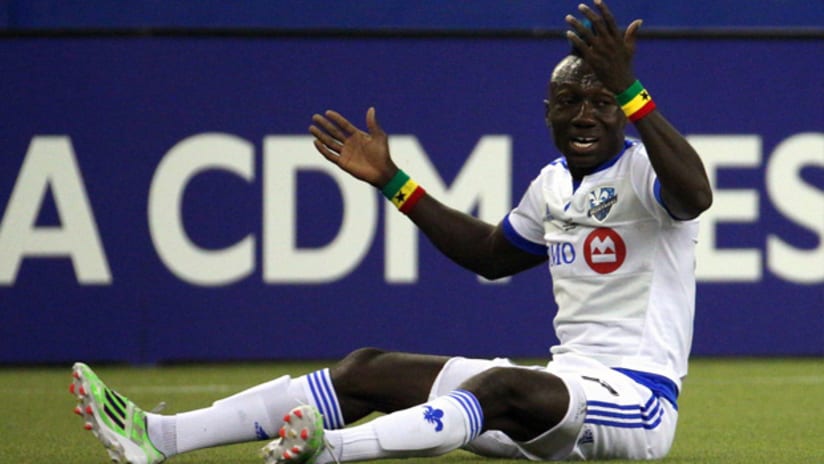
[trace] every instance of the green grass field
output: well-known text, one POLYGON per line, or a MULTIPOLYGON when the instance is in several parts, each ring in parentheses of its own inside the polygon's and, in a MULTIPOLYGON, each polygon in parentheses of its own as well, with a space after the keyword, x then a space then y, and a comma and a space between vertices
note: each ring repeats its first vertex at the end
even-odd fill
MULTIPOLYGON (((824 457, 824 359, 699 359, 693 361, 680 403, 680 423, 674 447, 665 463, 823 463, 824 457)), ((71 368, 67 367, 0 367, 2 418, 0 422, 0 461, 7 463, 38 463, 84 464, 109 462, 108 456, 91 434, 82 429, 81 420, 71 412, 76 404, 68 391, 71 368)), ((92 366, 108 384, 148 409, 164 400, 168 405, 164 412, 171 413, 205 406, 213 401, 250 386, 287 373, 294 375, 308 372, 324 365, 317 363, 254 364, 165 366, 152 368, 138 368, 123 366, 92 366)), ((249 443, 200 451, 173 458, 170 463, 261 463, 256 451, 262 443, 249 443)), ((459 451, 437 459, 420 460, 434 463, 457 463, 480 462, 495 464, 509 461, 484 459, 459 451)), ((419 460, 383 461, 409 464, 419 460)))

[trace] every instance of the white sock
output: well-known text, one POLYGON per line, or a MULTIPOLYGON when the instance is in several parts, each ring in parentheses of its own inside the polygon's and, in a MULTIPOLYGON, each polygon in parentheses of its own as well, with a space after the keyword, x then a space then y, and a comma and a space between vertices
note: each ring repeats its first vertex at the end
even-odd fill
POLYGON ((325 428, 341 428, 344 423, 335 392, 327 368, 295 379, 284 376, 246 390, 215 402, 209 407, 170 416, 147 414, 148 435, 153 444, 167 457, 193 450, 234 443, 273 439, 283 423, 282 419, 291 409, 302 404, 311 404, 319 409, 324 416, 325 428))
POLYGON ((389 458, 399 458, 433 456, 441 455, 461 447, 478 436, 483 428, 483 415, 480 405, 474 395, 464 390, 457 390, 424 404, 382 416, 365 424, 343 430, 326 432, 327 448, 317 461, 318 464, 337 462, 345 462, 389 458))
POLYGON ((316 371, 299 378, 304 391, 304 397, 308 399, 308 403, 316 407, 323 416, 324 424, 324 428, 328 430, 334 430, 343 428, 345 424, 336 393, 331 380, 329 369, 328 368, 316 371))

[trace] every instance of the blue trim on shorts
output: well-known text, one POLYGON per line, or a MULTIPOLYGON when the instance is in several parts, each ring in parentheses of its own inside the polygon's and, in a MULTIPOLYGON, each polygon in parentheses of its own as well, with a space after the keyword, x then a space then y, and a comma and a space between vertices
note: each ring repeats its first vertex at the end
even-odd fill
POLYGON ((502 224, 504 235, 511 244, 525 252, 535 255, 542 256, 546 256, 548 252, 548 247, 542 244, 538 244, 530 241, 518 234, 518 233, 514 228, 509 219, 509 214, 504 219, 502 224))
POLYGON ((633 429, 642 428, 648 430, 654 429, 660 425, 664 412, 658 397, 654 392, 644 405, 633 404, 626 405, 600 401, 587 401, 587 413, 584 423, 611 427, 633 429))
POLYGON ((645 386, 651 390, 658 397, 664 398, 671 403, 676 410, 678 410, 677 399, 679 392, 675 383, 668 378, 660 375, 639 371, 621 368, 612 368, 617 371, 629 377, 636 382, 645 386))

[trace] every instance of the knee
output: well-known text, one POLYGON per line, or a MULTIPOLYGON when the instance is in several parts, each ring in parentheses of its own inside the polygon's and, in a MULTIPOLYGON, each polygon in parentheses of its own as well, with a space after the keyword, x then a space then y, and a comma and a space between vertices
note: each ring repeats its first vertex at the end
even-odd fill
POLYGON ((520 380, 517 376, 518 371, 509 367, 493 367, 477 374, 465 381, 460 387, 473 392, 479 399, 484 398, 488 398, 498 400, 516 397, 513 393, 520 380))
POLYGON ((461 386, 475 392, 480 395, 498 399, 505 398, 513 402, 522 401, 531 402, 535 399, 567 397, 566 387, 562 380, 554 375, 545 372, 515 367, 500 366, 488 369, 472 377, 461 386))
POLYGON ((356 385, 359 380, 370 377, 371 370, 376 360, 385 355, 387 351, 371 347, 364 347, 352 351, 331 368, 331 372, 334 383, 337 388, 346 388, 350 386, 356 385))
POLYGON ((338 364, 337 366, 345 369, 350 368, 356 368, 368 365, 377 358, 387 353, 387 351, 378 348, 370 347, 363 347, 355 350, 346 355, 338 364))
POLYGON ((482 372, 466 381, 461 387, 473 392, 480 402, 487 420, 487 428, 501 430, 517 440, 523 441, 534 437, 558 424, 566 414, 569 404, 569 394, 563 381, 557 377, 545 372, 509 367, 495 367, 482 372))

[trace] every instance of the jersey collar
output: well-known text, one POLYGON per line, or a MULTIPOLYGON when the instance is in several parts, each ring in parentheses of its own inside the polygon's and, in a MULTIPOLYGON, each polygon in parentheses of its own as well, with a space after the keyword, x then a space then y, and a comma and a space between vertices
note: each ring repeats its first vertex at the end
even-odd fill
MULTIPOLYGON (((615 156, 604 162, 595 168, 589 175, 606 170, 614 165, 623 156, 627 149, 634 145, 636 142, 629 139, 625 139, 623 149, 615 156)), ((569 169, 565 157, 561 156, 559 160, 564 167, 569 173, 569 169)), ((581 183, 581 180, 573 180, 573 191, 577 190, 581 183)))

